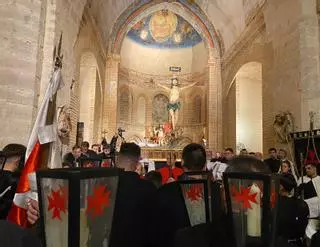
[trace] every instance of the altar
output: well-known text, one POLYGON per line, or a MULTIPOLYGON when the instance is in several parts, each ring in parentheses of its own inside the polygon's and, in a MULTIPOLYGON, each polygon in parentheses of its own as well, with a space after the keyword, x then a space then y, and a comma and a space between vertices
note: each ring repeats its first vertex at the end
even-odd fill
POLYGON ((147 159, 149 159, 155 161, 166 161, 168 155, 175 155, 177 161, 180 161, 182 156, 182 149, 172 149, 157 147, 142 147, 141 150, 141 154, 142 158, 147 159))

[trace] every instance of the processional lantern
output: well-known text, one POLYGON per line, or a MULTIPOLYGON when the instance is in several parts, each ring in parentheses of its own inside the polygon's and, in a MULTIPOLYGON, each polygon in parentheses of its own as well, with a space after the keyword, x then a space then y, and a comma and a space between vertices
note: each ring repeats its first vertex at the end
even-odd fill
POLYGON ((63 169, 41 170, 37 172, 37 183, 39 195, 40 216, 43 246, 46 247, 52 246, 67 247, 86 246, 90 247, 101 246, 108 246, 110 242, 111 229, 119 178, 119 169, 89 168, 73 168, 71 169, 63 169))
POLYGON ((234 246, 238 247, 257 246, 269 247, 274 246, 276 233, 276 228, 277 206, 279 186, 279 181, 278 176, 259 173, 249 173, 225 172, 223 177, 226 199, 228 219, 233 238, 234 246))

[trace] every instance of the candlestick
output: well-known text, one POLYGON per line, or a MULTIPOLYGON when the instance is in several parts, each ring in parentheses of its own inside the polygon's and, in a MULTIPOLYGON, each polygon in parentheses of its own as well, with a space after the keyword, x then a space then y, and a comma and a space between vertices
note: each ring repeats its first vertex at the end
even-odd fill
POLYGON ((261 192, 259 188, 255 183, 251 187, 250 191, 250 195, 255 194, 256 194, 256 203, 251 203, 251 208, 248 208, 247 215, 247 235, 251 237, 260 237, 261 235, 261 209, 260 204, 261 192))

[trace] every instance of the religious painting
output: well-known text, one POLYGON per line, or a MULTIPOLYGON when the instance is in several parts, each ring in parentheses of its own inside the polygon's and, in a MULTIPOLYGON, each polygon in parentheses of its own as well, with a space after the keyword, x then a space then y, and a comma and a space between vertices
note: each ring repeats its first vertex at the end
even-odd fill
POLYGON ((198 44, 202 41, 201 37, 196 31, 188 22, 178 15, 168 10, 160 10, 143 19, 134 25, 127 35, 128 38, 140 44, 155 48, 179 48, 192 47, 198 44))
POLYGON ((154 97, 152 107, 152 114, 153 126, 162 124, 161 125, 168 122, 168 113, 167 106, 169 101, 168 97, 163 94, 159 94, 154 97))

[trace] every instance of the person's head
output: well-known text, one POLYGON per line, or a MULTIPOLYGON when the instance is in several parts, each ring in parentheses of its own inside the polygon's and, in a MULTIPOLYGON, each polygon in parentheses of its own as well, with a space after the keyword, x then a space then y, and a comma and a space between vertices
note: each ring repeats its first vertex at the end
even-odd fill
POLYGON ((256 157, 256 154, 253 152, 249 152, 249 154, 247 155, 254 157, 256 157))
POLYGON ((172 153, 168 153, 167 156, 167 165, 170 166, 174 166, 176 162, 176 154, 172 153))
POLYGON ((276 159, 277 157, 277 150, 274 148, 270 148, 268 151, 270 158, 276 159))
POLYGON ((287 154, 286 150, 282 149, 279 149, 279 154, 278 152, 279 159, 286 159, 287 155, 287 154))
POLYGON ((2 151, 6 158, 6 161, 3 170, 5 170, 13 172, 20 170, 23 168, 25 159, 26 147, 20 144, 8 144, 8 145, 4 147, 2 151))
POLYGON ((233 159, 234 155, 234 152, 232 148, 226 148, 224 152, 224 155, 225 159, 229 161, 233 159))
POLYGON ((99 152, 100 145, 98 144, 93 144, 92 146, 92 150, 96 153, 98 154, 99 152))
POLYGON ((145 175, 145 179, 153 183, 157 188, 161 187, 162 183, 162 177, 161 173, 155 171, 151 171, 149 172, 145 175))
POLYGON ((172 84, 172 86, 178 86, 178 79, 176 78, 172 78, 171 82, 172 84))
POLYGON ((313 178, 317 176, 317 168, 315 164, 307 164, 305 167, 306 171, 306 175, 311 178, 313 178))
POLYGON ((259 160, 254 157, 249 156, 245 155, 246 156, 238 156, 233 159, 226 170, 226 172, 257 172, 264 173, 268 174, 271 173, 268 167, 264 165, 264 163, 260 160, 259 160))
POLYGON ((81 143, 81 149, 82 153, 87 153, 89 149, 89 142, 85 141, 81 143))
POLYGON ((297 184, 293 175, 289 174, 281 174, 280 177, 280 195, 284 196, 288 196, 292 193, 290 192, 297 187, 297 184))
POLYGON ((102 148, 103 152, 104 153, 107 155, 110 154, 110 145, 108 144, 104 145, 103 146, 103 150, 102 148))
POLYGON ((81 147, 77 145, 75 145, 72 149, 72 153, 76 160, 77 159, 81 156, 81 147))
POLYGON ((289 173, 291 165, 289 161, 288 160, 284 160, 281 165, 281 172, 284 174, 289 173))
POLYGON ((66 162, 63 162, 62 164, 62 168, 71 168, 72 167, 70 163, 66 162))
POLYGON ((201 171, 205 169, 206 161, 206 152, 202 145, 194 143, 188 145, 183 149, 182 154, 182 158, 183 168, 188 171, 201 171))
POLYGON ((260 160, 263 160, 263 154, 260 152, 256 152, 255 155, 256 158, 260 160))
POLYGON ((248 155, 248 153, 247 149, 241 149, 240 151, 240 155, 248 155))
POLYGON ((122 168, 126 171, 135 171, 140 159, 141 155, 141 149, 137 144, 133 143, 123 143, 120 148, 120 150, 118 158, 118 162, 117 166, 120 168, 122 168))

